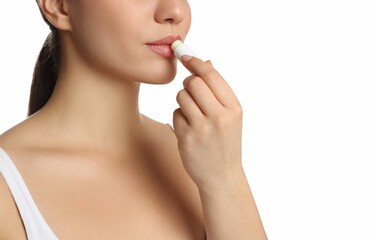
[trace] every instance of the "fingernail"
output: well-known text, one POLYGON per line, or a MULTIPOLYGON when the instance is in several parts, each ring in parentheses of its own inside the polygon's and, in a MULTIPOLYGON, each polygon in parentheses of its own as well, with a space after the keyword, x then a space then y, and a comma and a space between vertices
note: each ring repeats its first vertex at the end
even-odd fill
POLYGON ((181 58, 183 62, 188 62, 191 58, 192 60, 192 56, 188 55, 183 55, 181 58))

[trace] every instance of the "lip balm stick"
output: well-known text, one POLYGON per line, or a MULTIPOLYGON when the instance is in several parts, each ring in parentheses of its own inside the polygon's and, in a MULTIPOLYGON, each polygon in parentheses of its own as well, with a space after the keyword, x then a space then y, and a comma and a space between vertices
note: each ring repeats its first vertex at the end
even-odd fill
POLYGON ((171 46, 171 47, 174 52, 175 57, 180 61, 182 61, 181 59, 183 55, 196 56, 196 55, 187 45, 183 43, 179 40, 176 40, 171 46))

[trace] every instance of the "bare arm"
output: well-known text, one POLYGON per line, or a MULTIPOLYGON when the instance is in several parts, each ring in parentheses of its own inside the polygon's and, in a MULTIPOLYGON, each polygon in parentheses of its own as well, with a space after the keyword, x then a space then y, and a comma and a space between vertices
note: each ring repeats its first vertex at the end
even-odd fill
POLYGON ((199 189, 203 210, 205 224, 208 240, 261 240, 265 240, 267 239, 257 208, 244 172, 238 174, 237 178, 233 182, 229 182, 205 190, 199 189))

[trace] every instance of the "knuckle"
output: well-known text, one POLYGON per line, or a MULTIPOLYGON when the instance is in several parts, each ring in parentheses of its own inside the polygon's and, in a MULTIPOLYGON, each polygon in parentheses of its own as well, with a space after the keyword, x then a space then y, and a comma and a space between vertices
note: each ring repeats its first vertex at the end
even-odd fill
POLYGON ((186 91, 187 90, 184 89, 180 90, 177 94, 176 99, 178 103, 183 99, 186 93, 186 91))
POLYGON ((234 126, 237 121, 237 114, 232 111, 225 110, 221 112, 221 113, 215 120, 215 128, 219 131, 226 130, 231 127, 234 126))
POLYGON ((224 131, 233 127, 239 123, 241 123, 242 119, 243 113, 242 109, 240 105, 239 105, 234 108, 232 108, 229 110, 224 111, 219 114, 215 119, 214 124, 216 130, 220 132, 223 131, 224 131))
POLYGON ((210 131, 210 127, 209 125, 204 123, 205 122, 201 122, 198 126, 198 128, 200 135, 207 135, 209 134, 211 130, 210 131))
POLYGON ((183 84, 185 88, 190 89, 198 85, 199 85, 199 84, 202 79, 199 77, 194 76, 194 77, 189 78, 184 81, 184 84, 183 84))
POLYGON ((189 83, 190 79, 195 77, 197 76, 192 75, 190 76, 184 79, 186 80, 183 81, 183 85, 185 85, 188 81, 189 83))
POLYGON ((207 70, 206 75, 210 77, 211 78, 216 78, 220 77, 220 74, 213 68, 211 68, 207 70))
POLYGON ((182 108, 178 108, 174 110, 175 115, 176 114, 180 114, 182 112, 181 109, 182 108))
POLYGON ((242 117, 243 113, 243 109, 240 103, 237 104, 233 106, 232 110, 234 114, 235 115, 239 117, 242 117))
POLYGON ((213 65, 211 60, 208 60, 204 62, 206 63, 212 67, 213 67, 213 65))
POLYGON ((174 110, 173 115, 174 118, 179 115, 180 115, 181 111, 181 110, 182 109, 178 108, 174 110))
POLYGON ((223 130, 228 128, 229 126, 230 120, 228 116, 227 117, 227 113, 226 115, 221 115, 221 117, 217 118, 215 122, 215 126, 217 130, 223 130))

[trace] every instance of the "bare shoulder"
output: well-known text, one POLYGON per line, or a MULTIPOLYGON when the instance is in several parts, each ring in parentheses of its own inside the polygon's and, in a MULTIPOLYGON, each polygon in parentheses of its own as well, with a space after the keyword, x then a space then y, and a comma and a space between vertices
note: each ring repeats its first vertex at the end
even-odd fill
POLYGON ((6 131, 0 134, 0 147, 4 149, 7 153, 11 155, 15 153, 19 153, 23 149, 27 148, 29 146, 33 146, 37 145, 40 141, 40 135, 36 134, 41 131, 40 124, 35 124, 39 121, 34 121, 32 117, 29 117, 15 125, 6 131))
POLYGON ((24 137, 23 135, 25 127, 24 126, 27 120, 23 121, 14 126, 2 133, 0 133, 0 147, 5 148, 9 146, 17 145, 24 137))

